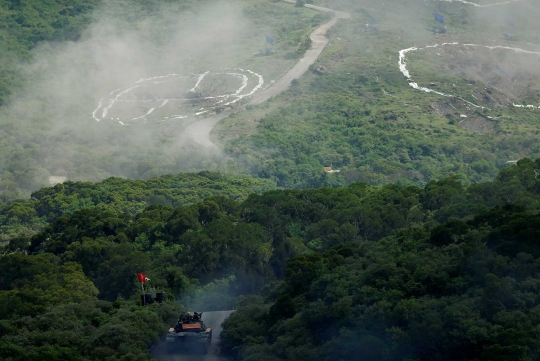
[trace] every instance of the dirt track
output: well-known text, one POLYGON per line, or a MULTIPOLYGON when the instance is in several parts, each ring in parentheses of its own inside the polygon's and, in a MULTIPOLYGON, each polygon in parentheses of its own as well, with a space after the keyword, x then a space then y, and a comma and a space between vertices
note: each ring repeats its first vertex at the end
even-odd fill
MULTIPOLYGON (((307 4, 304 6, 310 8, 324 12, 333 12, 334 16, 331 21, 324 24, 315 30, 310 36, 312 43, 311 48, 305 53, 304 57, 273 85, 270 87, 255 94, 251 99, 250 104, 254 105, 263 103, 270 98, 279 94, 285 91, 290 87, 292 80, 297 79, 306 73, 310 65, 316 62, 325 47, 329 44, 329 40, 325 36, 328 30, 337 23, 338 19, 345 19, 350 18, 350 14, 344 12, 336 11, 326 8, 307 4)), ((283 0, 285 1, 294 4, 294 0, 283 0)))
POLYGON ((166 351, 165 342, 161 342, 152 352, 152 356, 155 360, 162 361, 219 361, 226 360, 226 358, 219 356, 219 336, 222 329, 221 325, 223 322, 233 311, 213 311, 211 312, 204 312, 203 317, 204 324, 213 329, 212 344, 211 348, 206 355, 198 354, 182 353, 169 355, 166 351))
MULTIPOLYGON (((272 97, 280 94, 285 91, 290 87, 292 80, 297 79, 306 73, 310 65, 314 64, 322 52, 329 42, 325 35, 329 29, 335 25, 339 19, 345 19, 350 18, 350 14, 345 12, 337 11, 322 7, 306 4, 305 7, 320 11, 333 13, 334 17, 328 22, 322 25, 311 33, 312 46, 301 59, 278 80, 273 85, 254 94, 249 103, 253 105, 261 104, 272 97)), ((210 133, 217 123, 231 114, 231 112, 225 112, 221 114, 196 121, 188 125, 184 132, 183 137, 195 140, 196 142, 209 148, 214 148, 215 146, 210 139, 210 133)), ((282 0, 289 3, 296 4, 295 0, 282 0)))

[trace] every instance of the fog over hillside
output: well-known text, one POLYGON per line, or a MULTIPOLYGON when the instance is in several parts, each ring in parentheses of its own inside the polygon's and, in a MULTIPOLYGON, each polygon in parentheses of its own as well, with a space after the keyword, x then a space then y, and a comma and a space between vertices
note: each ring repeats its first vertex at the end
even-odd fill
MULTIPOLYGON (((506 4, 497 0, 478 1, 477 6, 466 1, 391 1, 313 0, 313 4, 349 12, 351 19, 342 20, 328 32, 330 44, 316 64, 330 67, 327 74, 314 80, 311 73, 301 78, 304 94, 295 99, 295 92, 217 124, 226 135, 217 147, 209 146, 209 129, 202 135, 195 132, 186 137, 185 127, 208 117, 222 117, 243 110, 243 100, 273 84, 298 60, 309 45, 308 35, 319 25, 329 20, 325 14, 312 9, 302 9, 281 1, 154 2, 126 3, 120 0, 108 0, 98 5, 90 15, 92 20, 76 41, 40 41, 32 51, 32 60, 19 66, 24 76, 24 90, 15 92, 8 105, 1 110, 5 123, 17 130, 7 132, 11 151, 5 162, 3 178, 8 184, 11 199, 17 197, 12 189, 19 187, 27 192, 63 179, 97 181, 108 177, 147 178, 167 173, 206 170, 247 173, 269 179, 279 185, 299 184, 303 187, 321 185, 343 185, 354 179, 376 184, 404 176, 417 184, 454 171, 445 159, 437 159, 436 171, 421 169, 423 165, 403 165, 405 170, 387 171, 385 166, 372 166, 378 162, 391 162, 396 153, 374 149, 380 161, 369 160, 364 145, 354 146, 361 154, 348 156, 343 149, 330 149, 306 163, 313 169, 283 170, 279 157, 292 164, 303 158, 284 151, 280 139, 297 131, 275 130, 277 139, 267 138, 261 143, 269 148, 256 155, 262 140, 248 138, 261 132, 260 122, 272 113, 268 109, 286 105, 302 107, 328 84, 337 84, 334 77, 352 74, 330 93, 334 95, 346 93, 362 78, 378 83, 364 86, 353 102, 365 112, 372 107, 375 120, 366 116, 350 122, 356 126, 365 120, 383 126, 387 112, 407 114, 413 105, 418 109, 411 119, 418 119, 423 124, 435 115, 440 123, 449 120, 466 129, 504 133, 511 122, 493 123, 484 119, 515 119, 508 109, 513 104, 538 108, 540 104, 540 69, 535 52, 540 51, 540 34, 536 21, 540 12, 534 1, 524 0, 506 4), (336 174, 331 182, 325 184, 323 167, 332 165, 357 174, 368 163, 374 176, 363 178, 336 174), (413 47, 419 49, 405 53, 410 79, 400 74, 399 51, 413 47), (286 181, 280 173, 311 174, 307 180, 286 181), (266 57, 255 57, 253 53, 267 46, 277 52, 266 57), (494 111, 480 117, 469 103, 494 111), (430 96, 408 86, 410 81, 432 91, 430 96), (240 157, 236 140, 252 146, 240 157), (265 35, 272 35, 276 41, 275 47, 265 43, 265 35), (434 20, 434 14, 443 14, 444 25, 434 20), (376 28, 374 33, 364 32, 367 23, 376 28), (459 43, 434 49, 427 47, 445 43, 459 43), (447 94, 455 98, 432 98, 433 94, 447 94), (395 98, 390 110, 384 108, 391 96, 395 98), (441 35, 433 31, 436 26, 446 27, 441 35), (461 44, 476 44, 474 48, 463 48, 461 44), (265 169, 275 164, 275 172, 265 169), (511 49, 524 49, 527 54, 511 49)), ((476 180, 492 176, 506 161, 537 154, 520 143, 492 160, 488 171, 482 171, 476 180)), ((490 145, 491 149, 471 150, 472 155, 459 160, 464 165, 485 159, 498 145, 490 145)), ((303 124, 292 118, 297 111, 282 111, 288 124, 303 124)), ((308 119, 331 118, 322 107, 308 119)), ((520 120, 533 122, 537 113, 518 113, 520 120)), ((287 141, 288 146, 303 149, 297 140, 287 141)), ((313 132, 323 132, 319 126, 313 126, 313 132)), ((339 140, 352 146, 355 141, 339 140)))
MULTIPOLYGON (((234 51, 233 45, 248 32, 241 10, 231 2, 223 2, 210 5, 193 13, 181 13, 177 7, 163 5, 150 16, 131 22, 114 17, 115 10, 111 11, 106 3, 94 15, 94 22, 82 35, 79 41, 57 44, 44 43, 37 47, 34 57, 35 62, 28 70, 28 75, 37 81, 27 91, 25 99, 15 101, 14 108, 18 110, 25 109, 29 116, 34 110, 29 102, 39 102, 44 99, 48 100, 46 115, 55 116, 59 124, 73 116, 73 107, 80 108, 82 104, 85 108, 84 116, 88 116, 101 98, 116 89, 129 86, 139 79, 165 75, 173 73, 191 75, 195 72, 206 72, 206 68, 213 69, 235 65, 223 63, 223 58, 227 58, 227 52, 234 51)), ((44 109, 36 109, 40 114, 44 109)))
MULTIPOLYGON (((41 43, 35 48, 32 65, 21 65, 28 85, 23 91, 12 98, 8 112, 26 126, 35 126, 42 129, 40 141, 50 142, 42 150, 44 158, 60 157, 63 164, 55 164, 49 159, 44 166, 51 174, 60 174, 72 179, 78 179, 77 174, 68 174, 87 157, 75 148, 81 144, 100 146, 100 142, 105 138, 109 139, 110 148, 133 145, 133 151, 148 152, 162 152, 165 157, 174 157, 185 145, 178 136, 184 126, 183 118, 170 119, 162 124, 133 124, 137 129, 123 129, 120 123, 111 119, 96 119, 91 116, 100 101, 105 105, 120 91, 137 85, 139 80, 176 74, 183 82, 174 95, 182 99, 188 90, 194 87, 201 74, 209 71, 218 72, 237 65, 229 60, 236 50, 235 46, 250 30, 238 4, 233 1, 210 3, 206 6, 197 6, 193 11, 181 11, 179 4, 161 5, 142 18, 130 18, 113 1, 105 3, 93 13, 93 22, 77 41, 58 43, 41 43), (76 138, 72 148, 64 142, 55 147, 54 140, 58 138, 76 138)), ((145 114, 151 106, 144 105, 145 99, 138 98, 139 102, 125 103, 121 113, 145 114)), ((96 180, 108 175, 139 176, 124 170, 105 169, 88 180, 96 180)), ((138 97, 155 96, 156 90, 147 90, 138 97)), ((185 164, 184 170, 200 166, 201 157, 196 164, 185 164)), ((169 109, 171 115, 179 112, 174 109, 169 109)), ((159 82, 155 81, 153 86, 159 87, 159 82)), ((187 108, 182 104, 175 104, 179 107, 187 108)))

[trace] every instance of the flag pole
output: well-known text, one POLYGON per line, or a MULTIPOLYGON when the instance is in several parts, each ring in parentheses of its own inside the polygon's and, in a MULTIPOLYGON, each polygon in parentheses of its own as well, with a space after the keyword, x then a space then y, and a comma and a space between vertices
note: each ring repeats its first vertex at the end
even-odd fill
POLYGON ((145 306, 145 296, 144 287, 144 283, 141 282, 142 293, 142 297, 143 301, 142 305, 145 306))

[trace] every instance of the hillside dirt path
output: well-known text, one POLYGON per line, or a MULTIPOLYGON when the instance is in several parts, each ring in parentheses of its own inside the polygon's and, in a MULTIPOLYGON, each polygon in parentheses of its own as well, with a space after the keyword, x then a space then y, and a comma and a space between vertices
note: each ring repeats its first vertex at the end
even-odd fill
MULTIPOLYGON (((302 77, 308 70, 310 65, 315 63, 325 48, 329 44, 329 40, 326 36, 327 31, 335 25, 339 19, 347 19, 351 16, 348 12, 336 11, 331 9, 313 5, 306 4, 305 7, 324 12, 334 13, 333 18, 313 31, 310 36, 312 43, 311 47, 300 60, 279 79, 272 85, 254 94, 247 105, 255 105, 263 103, 272 97, 280 94, 285 91, 290 87, 293 80, 302 77)), ((216 148, 215 144, 210 139, 210 134, 212 130, 219 121, 234 113, 238 113, 244 108, 233 111, 226 111, 220 114, 193 122, 186 127, 182 136, 184 139, 191 139, 208 148, 216 148)), ((295 5, 295 0, 282 0, 295 5)))
MULTIPOLYGON (((270 98, 279 94, 285 91, 290 87, 292 80, 297 79, 304 75, 311 65, 315 63, 323 51, 329 43, 329 40, 326 36, 327 31, 335 25, 339 19, 345 19, 350 18, 350 14, 345 12, 337 11, 322 7, 306 4, 305 7, 317 10, 323 12, 333 12, 334 16, 330 21, 317 28, 310 36, 312 43, 311 47, 299 61, 277 81, 270 87, 254 94, 251 98, 250 104, 255 105, 260 104, 266 101, 270 98)), ((283 0, 286 2, 296 4, 294 0, 283 0)))
POLYGON ((228 359, 219 355, 219 336, 222 330, 221 324, 226 320, 233 311, 212 311, 203 313, 203 320, 206 326, 212 328, 212 341, 211 348, 206 355, 198 354, 185 353, 167 354, 165 342, 160 342, 151 352, 153 358, 158 361, 223 361, 228 359))

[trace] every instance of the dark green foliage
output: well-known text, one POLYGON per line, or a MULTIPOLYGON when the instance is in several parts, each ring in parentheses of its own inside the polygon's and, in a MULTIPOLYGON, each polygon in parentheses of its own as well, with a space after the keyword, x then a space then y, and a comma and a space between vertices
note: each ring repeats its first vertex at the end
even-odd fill
MULTIPOLYGON (((342 189, 278 190, 248 196, 242 203, 220 195, 190 205, 168 206, 187 197, 172 190, 163 193, 165 202, 138 209, 145 199, 149 186, 164 181, 173 190, 174 178, 130 182, 112 179, 100 184, 70 183, 36 192, 36 201, 7 204, 6 218, 35 222, 41 209, 27 204, 51 204, 52 216, 41 219, 47 226, 32 237, 16 237, 0 251, 0 356, 6 359, 99 359, 127 357, 146 359, 145 349, 164 330, 176 306, 169 304, 142 309, 135 305, 140 290, 134 274, 146 272, 155 287, 205 310, 233 306, 232 297, 261 292, 265 297, 240 298, 241 309, 226 322, 223 337, 224 350, 242 360, 318 360, 362 358, 368 360, 439 360, 510 358, 537 358, 535 340, 540 272, 538 267, 540 230, 539 162, 525 159, 503 170, 494 182, 464 186, 453 177, 429 183, 424 188, 390 185, 375 187, 359 183, 342 189), (90 206, 69 208, 70 202, 82 195, 90 206), (122 191, 121 184, 134 184, 122 191)), ((219 176, 209 174, 190 177, 211 191, 224 180, 219 176)))
MULTIPOLYGON (((117 301, 113 303, 97 300, 98 289, 94 285, 85 275, 80 264, 63 260, 51 254, 44 254, 32 256, 19 253, 12 253, 1 258, 0 267, 0 360, 101 360, 107 357, 130 357, 140 360, 149 360, 146 349, 155 342, 177 315, 179 306, 171 303, 151 306, 143 309, 132 302, 117 301)), ((123 281, 134 276, 130 273, 123 281)))
MULTIPOLYGON (((267 287, 264 298, 250 298, 241 302, 240 309, 225 322, 222 337, 224 351, 238 360, 482 360, 532 360, 540 357, 537 333, 540 275, 540 230, 538 161, 522 160, 517 166, 504 169, 495 182, 465 187, 452 178, 430 183, 423 190, 383 187, 364 197, 370 200, 384 198, 387 208, 398 194, 408 192, 416 201, 392 214, 388 209, 373 206, 385 220, 374 242, 358 242, 361 238, 342 238, 321 253, 302 254, 288 261, 283 276, 285 281, 267 287), (424 208, 412 223, 406 209, 424 208), (467 207, 472 201, 476 202, 475 207, 467 207), (433 218, 444 223, 438 225, 433 218)), ((321 226, 305 234, 326 235, 340 226, 340 222, 327 222, 333 214, 349 212, 335 209, 325 212, 324 220, 310 222, 321 226)), ((297 205, 293 208, 282 207, 279 212, 286 218, 289 208, 300 214, 302 209, 297 205)), ((362 200, 352 200, 364 211, 371 207, 362 200)), ((405 198, 398 198, 398 205, 406 205, 405 198)), ((305 196, 303 202, 312 203, 305 196)))
POLYGON ((59 360, 99 360, 110 359, 151 360, 146 349, 158 340, 170 323, 177 317, 179 310, 171 304, 154 305, 144 308, 128 303, 119 308, 112 307, 111 303, 103 301, 63 304, 49 309, 38 316, 21 318, 3 322, 5 333, 0 335, 0 358, 4 360, 59 360))
POLYGON ((235 200, 240 200, 253 192, 260 193, 270 188, 267 184, 250 178, 232 177, 226 177, 215 173, 201 172, 197 174, 182 174, 175 176, 168 175, 146 181, 111 178, 99 183, 81 182, 68 182, 40 190, 32 193, 30 201, 18 201, 5 205, 0 204, 0 228, 3 234, 0 238, 1 242, 19 235, 27 236, 31 235, 44 226, 45 222, 51 222, 63 215, 68 215, 78 210, 96 208, 102 211, 107 210, 114 213, 128 213, 132 215, 150 205, 155 204, 175 207, 181 205, 195 203, 203 199, 215 196, 223 196, 235 200))
POLYGON ((537 336, 540 269, 538 265, 540 216, 511 208, 493 210, 495 214, 480 216, 467 223, 452 221, 442 226, 446 231, 445 241, 433 246, 433 238, 440 230, 415 229, 403 230, 378 242, 356 246, 354 253, 343 256, 335 249, 310 257, 298 256, 288 263, 277 300, 251 300, 226 321, 223 336, 225 349, 240 360, 251 360, 253 356, 263 353, 270 359, 281 360, 484 360, 537 359, 539 346, 537 336), (495 237, 503 241, 510 249, 501 247, 491 241, 495 237), (512 226, 500 221, 507 217, 512 226))

